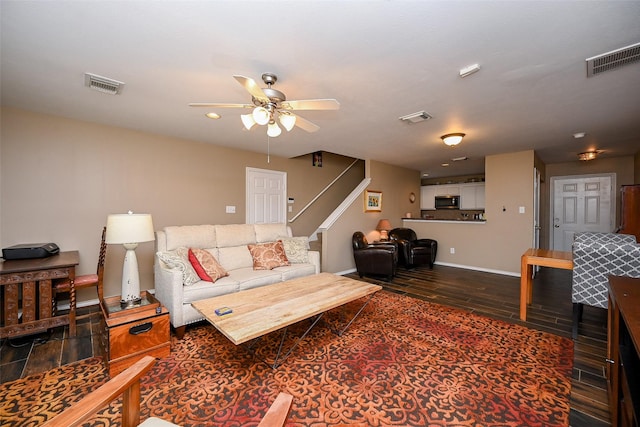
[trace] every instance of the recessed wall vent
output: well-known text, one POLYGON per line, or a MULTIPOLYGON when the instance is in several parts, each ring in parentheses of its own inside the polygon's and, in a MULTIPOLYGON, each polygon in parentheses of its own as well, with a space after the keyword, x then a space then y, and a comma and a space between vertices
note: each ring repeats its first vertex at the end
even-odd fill
POLYGON ((587 77, 591 77, 607 71, 615 69, 624 65, 639 61, 640 59, 640 43, 636 43, 636 44, 621 48, 586 59, 587 67, 587 77))
POLYGON ((114 95, 120 94, 122 90, 125 83, 90 73, 85 73, 85 86, 103 93, 114 95))
POLYGON ((400 117, 399 118, 400 120, 405 121, 411 123, 416 123, 431 119, 433 117, 424 111, 414 113, 400 117))

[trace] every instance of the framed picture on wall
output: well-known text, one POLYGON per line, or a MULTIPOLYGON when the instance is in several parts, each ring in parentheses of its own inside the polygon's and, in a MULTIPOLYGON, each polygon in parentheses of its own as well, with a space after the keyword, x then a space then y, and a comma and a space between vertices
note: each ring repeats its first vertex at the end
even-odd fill
POLYGON ((382 212, 382 192, 380 191, 369 190, 365 190, 365 200, 364 198, 365 206, 365 212, 382 212))

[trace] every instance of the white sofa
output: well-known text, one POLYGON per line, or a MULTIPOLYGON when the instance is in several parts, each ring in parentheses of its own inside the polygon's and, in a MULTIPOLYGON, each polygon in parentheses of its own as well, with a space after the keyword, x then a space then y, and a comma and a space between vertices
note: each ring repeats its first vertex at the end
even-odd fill
POLYGON ((155 297, 169 310, 171 323, 176 330, 176 334, 180 339, 184 334, 186 325, 203 320, 203 316, 191 306, 192 302, 216 296, 271 284, 299 277, 320 273, 320 252, 308 250, 308 243, 302 238, 293 238, 291 230, 286 224, 229 224, 218 225, 170 226, 156 232, 156 252, 154 265, 155 287, 155 297), (200 280, 192 284, 185 285, 183 272, 177 268, 170 268, 162 259, 168 251, 185 250, 179 248, 194 248, 207 250, 230 275, 218 279, 214 283, 200 280), (247 245, 273 242, 282 239, 285 243, 306 242, 306 257, 298 251, 295 257, 290 257, 291 265, 278 267, 271 270, 254 270, 252 256, 247 245))

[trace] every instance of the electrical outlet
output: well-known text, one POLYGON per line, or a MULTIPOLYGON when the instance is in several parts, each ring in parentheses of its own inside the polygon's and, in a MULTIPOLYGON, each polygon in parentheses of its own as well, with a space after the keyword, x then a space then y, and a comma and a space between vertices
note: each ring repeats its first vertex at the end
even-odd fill
POLYGON ((451 247, 453 248, 450 248, 450 254, 455 254, 455 248, 451 247))

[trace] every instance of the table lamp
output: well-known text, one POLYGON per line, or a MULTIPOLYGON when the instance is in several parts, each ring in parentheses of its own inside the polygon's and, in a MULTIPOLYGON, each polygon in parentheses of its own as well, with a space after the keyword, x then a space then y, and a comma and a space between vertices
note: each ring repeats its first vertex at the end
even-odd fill
POLYGON ((388 231, 393 228, 392 227, 388 219, 380 219, 378 223, 376 228, 380 233, 380 239, 381 241, 385 241, 389 240, 388 235, 388 231))
POLYGON ((149 214, 135 214, 130 211, 126 214, 112 214, 108 216, 107 221, 105 242, 108 244, 122 244, 126 250, 123 267, 121 297, 121 306, 124 308, 139 305, 141 301, 140 294, 140 286, 138 265, 135 250, 139 243, 152 241, 155 240, 154 230, 151 215, 149 214))

